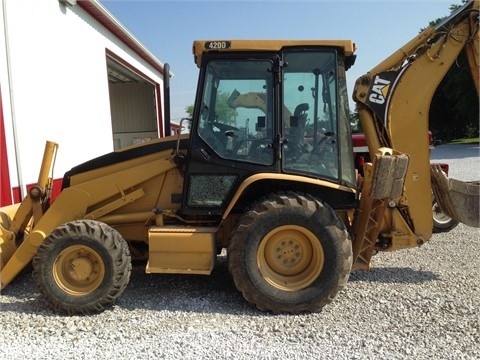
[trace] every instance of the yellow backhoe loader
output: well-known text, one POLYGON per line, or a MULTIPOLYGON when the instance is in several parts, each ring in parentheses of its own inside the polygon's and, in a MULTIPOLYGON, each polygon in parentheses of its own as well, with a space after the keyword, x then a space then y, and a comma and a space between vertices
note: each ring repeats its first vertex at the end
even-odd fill
POLYGON ((227 249, 229 271, 237 288, 249 302, 266 311, 296 313, 317 311, 330 302, 346 284, 352 270, 369 270, 372 253, 379 251, 390 251, 420 246, 432 236, 431 187, 444 213, 462 222, 478 227, 478 183, 462 183, 445 178, 439 169, 430 169, 427 130, 429 105, 434 91, 461 51, 466 51, 478 92, 479 4, 478 0, 468 3, 437 26, 428 28, 357 81, 353 94, 365 134, 372 162, 365 165, 363 186, 359 188, 353 162, 346 81, 346 72, 355 62, 355 43, 345 40, 312 41, 240 40, 194 41, 193 48, 195 62, 200 69, 198 86, 190 134, 166 137, 109 153, 74 167, 64 175, 61 194, 53 201, 50 197, 57 143, 47 142, 37 186, 31 189, 22 203, 0 209, 1 286, 3 290, 30 262, 38 290, 55 311, 68 314, 86 314, 100 312, 118 298, 129 282, 132 260, 144 261, 147 273, 210 274, 220 251, 227 249))

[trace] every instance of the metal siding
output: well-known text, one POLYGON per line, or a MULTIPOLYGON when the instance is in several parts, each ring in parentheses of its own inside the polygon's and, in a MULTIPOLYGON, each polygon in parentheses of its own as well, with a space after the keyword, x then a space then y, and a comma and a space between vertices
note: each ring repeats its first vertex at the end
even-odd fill
POLYGON ((113 133, 140 132, 148 132, 157 131, 155 107, 154 89, 151 85, 140 83, 110 83, 110 101, 113 133))
MULTIPOLYGON (((49 2, 26 0, 8 2, 8 32, 11 45, 10 51, 13 81, 10 89, 6 88, 5 101, 9 91, 15 94, 15 122, 18 127, 18 142, 19 154, 14 153, 9 127, 12 122, 9 113, 4 114, 4 123, 10 169, 10 186, 15 196, 19 183, 26 184, 34 183, 38 175, 38 169, 45 140, 59 141, 60 149, 56 162, 54 177, 58 178, 71 167, 112 150, 113 145, 108 83, 105 62, 105 50, 109 49, 152 81, 152 89, 163 81, 158 61, 148 62, 139 46, 130 47, 118 33, 125 30, 121 27, 112 34, 101 20, 109 14, 88 13, 83 6, 65 6, 57 1, 49 2), (20 168, 21 178, 14 178, 16 166, 15 155, 22 159, 20 168), (36 31, 25 32, 26 27, 36 31)), ((147 114, 154 120, 137 123, 140 129, 157 129, 159 114, 147 114)), ((156 110, 161 99, 152 99, 148 112, 156 110)), ((2 62, 0 68, 2 87, 6 84, 2 62)), ((2 167, 5 163, 6 154, 2 151, 2 167)), ((142 110, 138 106, 136 110, 143 117, 142 110)), ((8 111, 8 104, 4 103, 4 110, 8 111)), ((128 126, 126 119, 120 126, 128 126)))

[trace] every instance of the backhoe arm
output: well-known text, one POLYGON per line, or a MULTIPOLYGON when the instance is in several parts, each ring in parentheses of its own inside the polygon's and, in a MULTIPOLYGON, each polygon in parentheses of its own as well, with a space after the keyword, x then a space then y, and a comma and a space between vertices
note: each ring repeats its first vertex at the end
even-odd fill
MULTIPOLYGON (((427 135, 429 110, 432 98, 439 84, 460 53, 465 49, 469 61, 470 69, 478 93, 479 59, 479 0, 469 2, 435 27, 429 27, 375 67, 357 80, 353 95, 372 160, 380 147, 390 148, 409 156, 409 163, 405 178, 403 195, 390 200, 382 221, 373 226, 378 230, 372 234, 388 240, 384 242, 385 248, 404 247, 415 246, 430 238, 432 233, 430 155, 427 135)), ((363 230, 355 234, 355 242, 364 237, 363 230)), ((357 229, 370 228, 369 224, 357 224, 357 229)))

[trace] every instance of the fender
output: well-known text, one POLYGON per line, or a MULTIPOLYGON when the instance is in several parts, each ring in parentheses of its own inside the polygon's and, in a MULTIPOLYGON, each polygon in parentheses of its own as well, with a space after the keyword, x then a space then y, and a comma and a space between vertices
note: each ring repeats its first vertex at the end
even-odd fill
POLYGON ((330 188, 334 190, 339 190, 347 192, 354 194, 357 193, 355 189, 336 184, 323 180, 306 177, 295 175, 286 174, 270 173, 259 173, 249 177, 242 182, 235 193, 222 215, 222 220, 225 220, 230 213, 234 206, 237 202, 246 189, 256 182, 262 180, 268 180, 270 179, 278 181, 289 181, 296 182, 304 184, 306 183, 323 187, 330 188))

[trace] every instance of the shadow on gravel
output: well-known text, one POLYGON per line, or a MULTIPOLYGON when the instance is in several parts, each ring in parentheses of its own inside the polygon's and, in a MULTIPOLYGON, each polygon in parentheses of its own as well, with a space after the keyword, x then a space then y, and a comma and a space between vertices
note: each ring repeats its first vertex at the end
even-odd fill
POLYGON ((228 265, 225 257, 219 256, 215 267, 210 276, 199 275, 153 274, 146 274, 143 266, 133 267, 129 285, 117 302, 117 306, 128 310, 149 309, 147 310, 188 312, 223 313, 227 314, 268 316, 269 314, 256 309, 253 305, 249 304, 237 290, 228 271, 228 265))
MULTIPOLYGON (((219 256, 215 267, 210 276, 196 275, 146 274, 144 266, 133 266, 130 282, 123 294, 119 297, 113 307, 107 308, 106 313, 113 311, 117 308, 129 311, 163 311, 183 313, 187 312, 198 313, 214 313, 234 315, 242 315, 266 317, 276 315, 258 310, 252 305, 248 303, 236 289, 228 271, 228 265, 225 257, 219 256)), ((2 293, 10 299, 6 302, 2 301, 0 295, 0 313, 10 311, 24 314, 61 317, 69 317, 64 315, 60 315, 52 311, 36 290, 31 274, 22 274, 11 283, 2 293)), ((430 271, 416 270, 411 268, 391 267, 375 268, 367 272, 357 271, 351 274, 349 282, 409 283, 414 284, 438 280, 439 276, 430 271)))
POLYGON ((379 282, 388 284, 395 283, 414 284, 432 281, 441 279, 440 277, 431 271, 420 270, 416 270, 406 267, 384 267, 382 268, 374 268, 366 272, 360 271, 356 271, 351 274, 349 280, 351 282, 359 281, 372 282, 379 282))
POLYGON ((57 313, 53 312, 45 301, 40 295, 36 288, 30 271, 23 271, 9 284, 7 288, 1 291, 0 296, 0 314, 4 312, 12 312, 30 315, 38 315, 59 317, 57 313), (2 300, 8 297, 7 301, 2 300))
MULTIPOLYGON (((145 273, 145 267, 138 265, 133 267, 129 284, 126 289, 112 306, 106 309, 105 314, 118 308, 130 311, 146 310, 151 311, 186 312, 205 313, 221 313, 234 315, 273 316, 272 314, 262 312, 244 300, 242 296, 236 289, 228 271, 228 265, 225 257, 219 256, 215 267, 210 276, 200 275, 150 274, 145 273)), ((0 297, 0 317, 2 312, 12 312, 26 314, 68 318, 70 316, 55 313, 42 298, 36 289, 31 273, 23 273, 13 280, 6 289, 2 290, 0 297)))
POLYGON ((60 315, 51 310, 47 303, 40 296, 37 292, 33 298, 26 299, 18 296, 19 302, 4 303, 0 303, 0 314, 4 312, 12 312, 30 315, 38 315, 56 317, 69 317, 66 315, 60 315))

